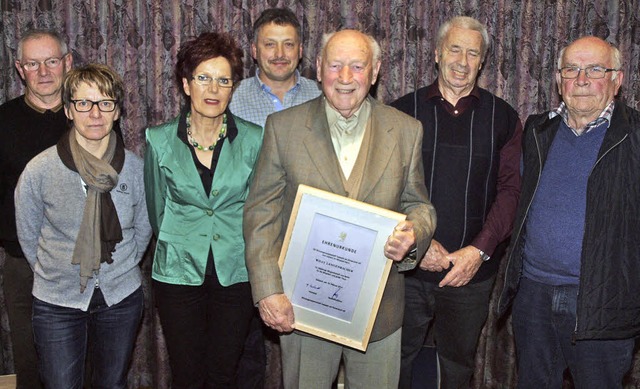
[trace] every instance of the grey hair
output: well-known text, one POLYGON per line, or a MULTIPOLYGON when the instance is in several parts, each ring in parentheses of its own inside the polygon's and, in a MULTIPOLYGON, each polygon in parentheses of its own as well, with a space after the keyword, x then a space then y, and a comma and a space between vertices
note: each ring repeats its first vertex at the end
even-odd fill
MULTIPOLYGON (((604 41, 609 44, 609 47, 611 51, 611 57, 612 65, 614 69, 621 69, 623 60, 622 55, 617 47, 608 42, 604 41)), ((557 70, 559 71, 563 66, 563 58, 565 51, 573 42, 561 48, 558 54, 557 63, 557 70)), ((612 76, 611 80, 616 80, 618 73, 614 72, 612 76)))
POLYGON ((482 38, 481 57, 483 61, 490 46, 489 34, 484 24, 474 18, 465 16, 457 16, 444 23, 439 29, 437 35, 436 46, 439 52, 441 52, 444 40, 451 28, 455 27, 472 30, 480 33, 482 38))
POLYGON ((17 59, 20 60, 22 59, 24 41, 25 42, 28 40, 34 39, 38 39, 46 36, 51 38, 55 40, 58 44, 61 50, 63 56, 68 53, 68 48, 66 43, 62 37, 58 32, 52 30, 40 29, 32 29, 24 33, 18 43, 17 52, 17 59))
MULTIPOLYGON (((372 54, 373 64, 380 62, 381 50, 380 45, 374 37, 368 34, 360 32, 364 35, 368 42, 372 54)), ((339 31, 334 32, 328 33, 323 34, 320 51, 319 57, 323 57, 325 53, 326 47, 331 38, 339 31)), ((356 29, 352 31, 357 31, 356 29)), ((346 30, 339 30, 344 31, 346 30)))

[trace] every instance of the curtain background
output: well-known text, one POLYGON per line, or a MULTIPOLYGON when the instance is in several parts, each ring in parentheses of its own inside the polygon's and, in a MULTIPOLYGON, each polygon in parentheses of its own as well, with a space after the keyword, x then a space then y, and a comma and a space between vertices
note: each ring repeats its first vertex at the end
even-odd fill
MULTIPOLYGON (((306 76, 315 79, 315 57, 323 33, 343 28, 356 28, 370 33, 378 39, 382 48, 382 67, 374 96, 385 103, 404 94, 431 83, 436 76, 433 54, 437 29, 445 20, 458 15, 474 16, 487 25, 492 41, 479 81, 480 85, 511 103, 519 113, 523 122, 529 114, 547 110, 559 103, 555 82, 556 55, 561 47, 580 36, 588 34, 596 35, 618 45, 622 54, 625 77, 620 95, 633 108, 640 109, 640 0, 463 0, 441 1, 412 0, 69 0, 0 0, 1 23, 0 60, 0 103, 22 94, 23 86, 14 65, 17 42, 23 31, 30 28, 49 28, 59 30, 67 40, 76 65, 97 62, 109 64, 123 77, 126 85, 125 114, 121 124, 127 147, 142 155, 144 149, 144 128, 167 121, 178 113, 181 101, 174 77, 175 57, 182 41, 205 31, 229 31, 245 50, 245 76, 254 75, 254 66, 249 49, 252 36, 252 23, 265 8, 280 6, 288 7, 298 15, 303 28, 304 56, 299 70, 306 76)), ((147 255, 142 265, 145 276, 146 309, 129 377, 130 387, 167 388, 167 358, 149 287, 151 257, 147 255)), ((492 312, 483 333, 478 350, 474 388, 514 388, 515 356, 509 317, 499 321, 492 312)), ((3 296, 0 291, 0 375, 13 371, 3 296)), ((627 387, 640 387, 640 363, 636 363, 627 380, 627 387)), ((278 367, 272 366, 267 387, 279 387, 278 367)), ((499 277, 491 303, 493 308, 502 283, 499 277)), ((0 249, 0 268, 4 261, 4 252, 0 249)))

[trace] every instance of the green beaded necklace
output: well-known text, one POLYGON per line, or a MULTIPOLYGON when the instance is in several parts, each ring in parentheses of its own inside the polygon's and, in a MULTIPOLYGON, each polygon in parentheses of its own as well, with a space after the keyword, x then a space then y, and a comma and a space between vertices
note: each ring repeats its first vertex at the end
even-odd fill
POLYGON ((192 133, 190 129, 191 125, 191 112, 189 112, 186 117, 186 127, 188 139, 189 143, 195 148, 201 151, 213 151, 218 142, 224 138, 226 134, 227 126, 227 118, 226 114, 223 114, 223 123, 218 137, 213 144, 206 148, 201 145, 193 138, 192 133))

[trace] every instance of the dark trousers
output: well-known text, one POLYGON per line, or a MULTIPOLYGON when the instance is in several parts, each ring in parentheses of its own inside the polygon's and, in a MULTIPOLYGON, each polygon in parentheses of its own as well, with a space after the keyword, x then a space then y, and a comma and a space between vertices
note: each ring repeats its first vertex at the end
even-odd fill
POLYGON ((191 286, 168 284, 154 280, 153 284, 157 307, 168 351, 172 377, 172 389, 237 388, 236 379, 238 364, 254 310, 249 283, 245 282, 223 287, 214 276, 206 276, 202 286, 191 286))
POLYGON ((523 389, 532 388, 562 388, 563 372, 568 366, 576 389, 599 388, 622 388, 622 379, 631 366, 635 339, 611 340, 581 340, 572 343, 571 339, 576 325, 576 314, 578 285, 553 286, 522 278, 513 306, 512 319, 518 363, 518 388, 523 389))
POLYGON ((257 308, 254 308, 254 314, 250 325, 250 329, 244 345, 244 349, 239 362, 238 373, 238 389, 263 389, 265 384, 266 366, 267 359, 265 341, 265 332, 269 330, 264 324, 260 316, 257 308))
POLYGON ((141 286, 130 295, 116 304, 108 306, 100 290, 96 287, 87 311, 50 304, 35 298, 33 309, 33 321, 34 335, 39 357, 39 371, 46 388, 51 389, 65 388, 72 389, 82 389, 83 385, 86 357, 90 354, 91 372, 91 388, 96 389, 125 389, 127 385, 127 374, 138 329, 142 316, 144 299, 141 286))
POLYGON ((402 348, 400 380, 399 388, 411 388, 413 362, 423 345, 429 326, 433 325, 433 331, 438 356, 440 376, 440 388, 468 388, 475 368, 475 354, 480 333, 488 315, 489 301, 495 277, 473 284, 469 284, 459 288, 451 287, 440 288, 437 284, 424 281, 414 277, 405 277, 405 310, 402 331, 402 348))
POLYGON ((3 274, 4 282, 4 293, 10 329, 10 335, 13 348, 14 369, 17 376, 17 389, 37 389, 43 387, 38 375, 37 364, 38 360, 34 343, 32 325, 32 302, 33 272, 26 259, 22 257, 18 258, 11 256, 5 252, 5 262, 3 274))

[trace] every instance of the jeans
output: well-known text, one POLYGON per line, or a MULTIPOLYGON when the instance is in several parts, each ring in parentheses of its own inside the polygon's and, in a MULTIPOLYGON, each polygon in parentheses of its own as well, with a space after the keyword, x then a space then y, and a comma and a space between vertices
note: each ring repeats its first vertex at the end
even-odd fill
POLYGON ((4 286, 4 292, 10 329, 10 334, 13 350, 14 368, 17 380, 17 389, 38 389, 43 387, 38 376, 37 364, 37 356, 33 338, 32 321, 32 311, 33 299, 32 295, 33 279, 33 271, 24 257, 14 257, 5 252, 5 263, 3 272, 4 286))
POLYGON ((572 343, 572 336, 575 329, 578 285, 553 286, 522 278, 513 306, 512 319, 518 363, 518 388, 562 388, 563 372, 568 366, 576 389, 622 388, 622 379, 631 365, 635 339, 611 340, 579 340, 572 343))
POLYGON ((423 345, 429 326, 433 321, 435 341, 438 355, 440 378, 440 388, 468 388, 474 371, 477 344, 482 328, 488 315, 490 295, 494 284, 495 276, 480 282, 459 287, 440 287, 435 283, 424 281, 416 277, 405 277, 405 307, 402 332, 402 346, 400 380, 399 388, 404 389, 411 388, 413 362, 423 345))
POLYGON ((127 373, 134 344, 143 309, 143 293, 141 287, 121 302, 107 307, 100 289, 96 288, 87 311, 50 304, 35 298, 33 306, 33 325, 36 347, 39 357, 39 371, 46 388, 53 389, 79 389, 83 387, 85 360, 88 350, 90 354, 91 370, 91 388, 96 389, 105 389, 126 388, 127 373))
POLYGON ((157 307, 169 355, 169 361, 172 373, 172 389, 236 388, 236 376, 240 357, 254 311, 249 283, 245 282, 223 287, 215 275, 206 277, 202 286, 174 285, 153 280, 153 284, 157 307))

